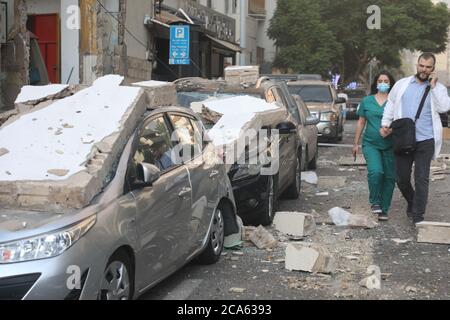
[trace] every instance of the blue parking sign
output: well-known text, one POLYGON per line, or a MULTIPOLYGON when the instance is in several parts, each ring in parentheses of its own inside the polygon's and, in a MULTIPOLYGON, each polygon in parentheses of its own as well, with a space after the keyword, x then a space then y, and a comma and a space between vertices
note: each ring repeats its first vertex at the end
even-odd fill
POLYGON ((190 27, 187 25, 177 25, 170 27, 170 40, 169 65, 190 65, 190 27))

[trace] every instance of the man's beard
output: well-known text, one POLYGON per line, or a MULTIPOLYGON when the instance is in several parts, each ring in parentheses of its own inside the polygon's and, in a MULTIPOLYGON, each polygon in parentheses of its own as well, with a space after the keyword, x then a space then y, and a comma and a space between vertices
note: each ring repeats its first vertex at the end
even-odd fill
POLYGON ((424 73, 419 73, 419 71, 416 75, 417 76, 415 77, 421 81, 427 81, 429 78, 429 76, 424 73), (420 75, 425 75, 425 78, 424 78, 420 75))

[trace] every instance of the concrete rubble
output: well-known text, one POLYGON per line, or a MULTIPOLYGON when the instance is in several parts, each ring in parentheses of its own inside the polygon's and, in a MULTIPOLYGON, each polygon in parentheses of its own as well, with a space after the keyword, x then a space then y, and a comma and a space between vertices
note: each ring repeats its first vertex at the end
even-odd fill
POLYGON ((255 244, 259 249, 271 249, 277 246, 278 242, 277 241, 270 232, 269 232, 262 226, 260 226, 254 230, 249 236, 249 240, 255 244))
POLYGON ((298 237, 302 237, 309 236, 315 233, 316 229, 316 223, 313 215, 311 214, 296 212, 277 212, 274 219, 273 224, 276 230, 288 235, 298 237))
MULTIPOLYGON (((81 138, 82 143, 90 147, 91 151, 83 161, 84 170, 68 175, 68 170, 62 162, 60 166, 49 167, 47 170, 48 178, 41 180, 12 180, 13 176, 5 180, 0 179, 0 206, 5 209, 15 209, 61 213, 85 207, 104 187, 108 180, 114 165, 124 146, 135 129, 139 119, 148 106, 148 101, 163 101, 169 96, 175 96, 170 88, 165 91, 163 86, 152 93, 152 100, 148 97, 150 93, 143 89, 123 86, 118 86, 117 90, 103 91, 99 88, 99 96, 104 95, 106 101, 109 93, 117 95, 120 90, 127 91, 129 95, 133 95, 132 101, 128 106, 120 121, 118 130, 100 140, 95 141, 89 134, 81 138), (157 97, 158 93, 162 93, 161 97, 157 97)), ((95 89, 95 85, 80 91, 83 87, 64 86, 61 91, 32 100, 22 101, 16 107, 17 114, 10 118, 2 127, 3 134, 11 124, 15 125, 27 116, 32 117, 42 111, 58 102, 62 102, 69 99, 82 101, 82 97, 95 89)), ((55 138, 60 140, 66 130, 74 130, 74 125, 66 121, 65 123, 60 123, 61 128, 53 127, 48 128, 49 132, 55 132, 55 138)), ((57 156, 65 156, 63 147, 53 150, 57 156)), ((6 148, 0 146, 3 154, 0 160, 10 155, 14 157, 13 151, 5 155, 6 148)), ((6 170, 6 176, 16 173, 9 170, 7 165, 2 164, 2 169, 6 170)), ((97 83, 101 83, 102 79, 115 76, 108 76, 103 78, 99 78, 97 83)), ((79 111, 77 116, 83 116, 83 112, 79 111)), ((110 106, 104 105, 106 111, 110 106)))
POLYGON ((304 181, 308 183, 309 184, 317 185, 318 181, 318 177, 316 172, 312 171, 308 171, 306 172, 302 172, 301 177, 302 181, 304 181))
POLYGON ((428 222, 424 221, 416 225, 418 231, 417 242, 422 243, 447 244, 450 244, 450 223, 438 222, 428 222))
POLYGON ((328 249, 318 244, 306 244, 290 243, 286 248, 285 269, 292 271, 302 271, 314 273, 333 273, 335 269, 335 261, 328 249))
POLYGON ((370 290, 375 290, 373 289, 380 290, 381 288, 381 283, 382 275, 379 267, 374 265, 370 265, 367 270, 367 274, 369 274, 369 276, 360 281, 360 285, 370 290))
POLYGON ((346 177, 338 176, 320 176, 318 180, 318 188, 320 189, 335 188, 341 188, 346 186, 346 182, 347 178, 346 177))
POLYGON ((239 85, 243 83, 256 83, 259 77, 259 66, 230 66, 224 69, 225 77, 226 82, 231 83, 229 84, 239 85))
POLYGON ((341 208, 335 207, 328 212, 334 224, 338 226, 344 226, 356 228, 360 227, 362 228, 371 229, 377 227, 378 223, 374 221, 374 219, 368 216, 364 215, 355 215, 348 212, 341 208))

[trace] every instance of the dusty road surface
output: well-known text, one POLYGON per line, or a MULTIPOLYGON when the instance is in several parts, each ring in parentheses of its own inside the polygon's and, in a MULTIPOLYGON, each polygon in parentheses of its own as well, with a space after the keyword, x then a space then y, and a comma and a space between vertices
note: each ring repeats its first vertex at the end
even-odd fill
MULTIPOLYGON (((406 215, 406 204, 396 188, 389 222, 380 223, 376 228, 368 229, 339 227, 321 222, 328 220, 328 210, 334 207, 341 207, 352 213, 371 216, 368 201, 367 172, 364 167, 339 167, 338 162, 341 156, 350 154, 351 149, 340 147, 320 148, 317 174, 319 178, 335 176, 319 186, 303 183, 301 198, 295 201, 281 200, 278 204, 278 211, 296 211, 315 214, 318 222, 316 234, 302 239, 291 239, 271 228, 267 228, 279 241, 277 247, 272 250, 260 250, 247 241, 240 247, 225 251, 221 260, 214 266, 199 266, 192 263, 145 294, 141 299, 201 300, 282 299, 450 299, 450 245, 425 244, 416 242, 417 231, 406 215), (331 274, 315 274, 285 270, 285 248, 289 242, 314 242, 327 248, 335 259, 335 272, 331 274), (372 265, 378 266, 381 273, 381 289, 368 289, 360 285, 360 281, 367 276, 367 268, 372 265), (329 195, 316 195, 325 192, 329 195)), ((426 220, 450 222, 450 175, 445 175, 445 179, 430 182, 430 196, 426 220)), ((347 122, 344 144, 352 144, 355 127, 355 121, 347 122)), ((443 152, 450 153, 450 142, 446 140, 443 152)))

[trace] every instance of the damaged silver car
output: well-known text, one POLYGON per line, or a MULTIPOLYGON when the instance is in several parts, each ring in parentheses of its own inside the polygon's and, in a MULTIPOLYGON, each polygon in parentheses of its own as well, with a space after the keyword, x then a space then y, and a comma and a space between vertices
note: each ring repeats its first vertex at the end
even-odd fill
POLYGON ((96 196, 89 206, 63 215, 41 212, 24 212, 0 209, 0 299, 97 299, 120 300, 135 298, 192 260, 208 265, 219 260, 226 236, 238 232, 233 194, 225 167, 221 161, 217 161, 214 148, 204 139, 193 139, 204 134, 204 129, 196 116, 186 108, 168 107, 151 111, 142 121, 122 152, 113 177, 103 192, 96 196), (183 150, 196 150, 191 158, 178 162, 167 156, 183 143, 183 150), (173 136, 179 137, 175 142, 173 136))

